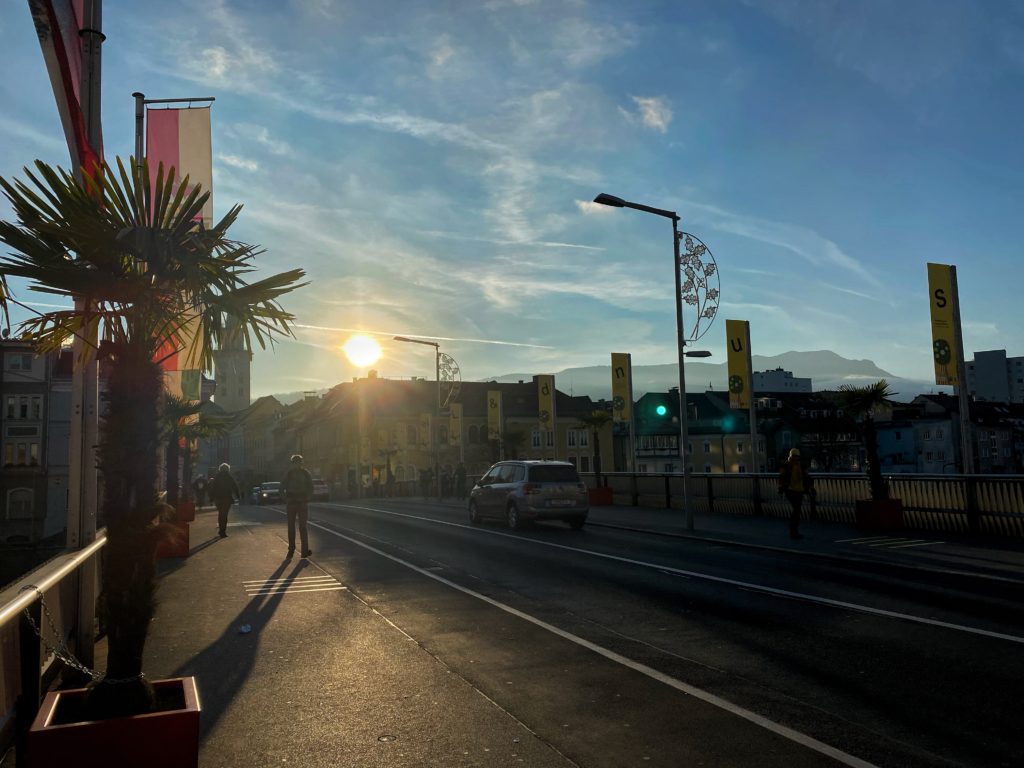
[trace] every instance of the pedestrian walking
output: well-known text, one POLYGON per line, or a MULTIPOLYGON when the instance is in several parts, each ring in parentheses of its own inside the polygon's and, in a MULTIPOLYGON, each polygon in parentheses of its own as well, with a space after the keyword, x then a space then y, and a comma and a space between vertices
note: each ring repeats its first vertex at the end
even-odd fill
POLYGON ((210 496, 218 511, 218 518, 219 536, 224 539, 227 535, 226 529, 228 513, 233 502, 241 500, 241 494, 236 481, 230 473, 230 464, 222 463, 209 486, 210 496))
POLYGON ((287 558, 294 556, 295 546, 296 521, 298 523, 301 547, 301 557, 305 558, 311 555, 312 551, 308 545, 308 502, 313 493, 312 475, 303 467, 303 456, 296 454, 291 457, 291 465, 282 484, 285 493, 287 516, 288 546, 287 558))
POLYGON ((778 493, 785 496, 791 505, 791 511, 789 521, 789 531, 791 539, 802 539, 799 528, 802 504, 805 495, 814 495, 813 479, 805 466, 801 462, 799 449, 793 448, 780 469, 778 481, 778 493))

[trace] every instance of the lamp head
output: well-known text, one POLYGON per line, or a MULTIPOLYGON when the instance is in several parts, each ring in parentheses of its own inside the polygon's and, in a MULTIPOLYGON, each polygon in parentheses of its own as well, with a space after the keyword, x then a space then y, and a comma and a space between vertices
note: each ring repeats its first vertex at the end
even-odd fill
POLYGON ((592 201, 595 203, 615 207, 624 207, 626 202, 622 199, 605 193, 601 193, 592 201))

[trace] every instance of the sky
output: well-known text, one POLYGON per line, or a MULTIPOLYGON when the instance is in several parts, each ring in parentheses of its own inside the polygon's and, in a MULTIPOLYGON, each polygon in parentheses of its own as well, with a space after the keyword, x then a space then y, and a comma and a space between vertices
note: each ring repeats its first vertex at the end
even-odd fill
MULTIPOLYGON (((213 97, 214 214, 245 205, 232 235, 266 249, 257 264, 266 275, 301 265, 312 282, 282 302, 296 317, 296 335, 253 357, 253 395, 325 388, 367 372, 350 364, 339 347, 357 330, 374 335, 385 352, 375 367, 383 377, 433 376, 433 349, 390 341, 395 334, 436 340, 459 364, 463 380, 607 364, 610 352, 632 352, 634 366, 675 361, 675 308, 671 223, 646 213, 591 204, 599 192, 679 213, 680 227, 706 244, 718 265, 720 313, 695 346, 725 360, 725 319, 749 320, 754 354, 829 349, 907 378, 932 379, 926 262, 957 265, 966 351, 1001 349, 1024 356, 1019 220, 1024 206, 1024 7, 1018 3, 945 0, 698 0, 615 2, 592 0, 413 0, 105 1, 103 11, 103 122, 107 159, 134 151, 133 91, 151 98, 213 97)), ((7 0, 0 19, 0 177, 15 178, 37 158, 67 167, 67 149, 26 2, 7 0)))

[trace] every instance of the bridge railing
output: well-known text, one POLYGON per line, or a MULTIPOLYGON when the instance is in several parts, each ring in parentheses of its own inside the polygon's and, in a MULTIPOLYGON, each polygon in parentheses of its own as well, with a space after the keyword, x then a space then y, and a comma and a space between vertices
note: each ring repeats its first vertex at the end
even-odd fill
MULTIPOLYGON (((1024 475, 946 475, 894 474, 886 476, 891 497, 902 499, 905 526, 910 530, 959 532, 1001 536, 1024 537, 1024 475)), ((748 514, 782 518, 789 515, 788 502, 777 494, 777 475, 773 473, 743 474, 695 473, 690 475, 687 488, 692 510, 698 514, 748 514)), ((683 475, 677 474, 602 473, 602 483, 612 489, 615 504, 682 509, 683 475)), ((869 482, 864 474, 814 473, 816 496, 808 505, 808 513, 820 519, 851 524, 856 522, 856 501, 870 497, 869 482)), ((591 488, 597 484, 594 474, 583 474, 584 479, 591 488)))
MULTIPOLYGON (((77 638, 87 635, 90 643, 95 632, 94 627, 80 627, 79 615, 96 615, 93 609, 84 614, 79 605, 81 579, 97 579, 99 570, 97 566, 98 554, 107 541, 102 533, 94 542, 81 549, 60 554, 0 591, 0 755, 12 743, 25 734, 40 705, 43 694, 63 667, 53 649, 67 655, 80 655, 77 638)), ((24 765, 22 744, 18 744, 18 765, 24 765)), ((95 596, 96 589, 85 591, 95 596)), ((91 657, 81 660, 90 664, 91 657)))

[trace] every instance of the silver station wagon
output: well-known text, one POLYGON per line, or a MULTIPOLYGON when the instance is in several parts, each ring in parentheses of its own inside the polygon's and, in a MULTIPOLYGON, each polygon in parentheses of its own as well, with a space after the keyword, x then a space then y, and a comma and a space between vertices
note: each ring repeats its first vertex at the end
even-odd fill
POLYGON ((519 529, 526 522, 536 520, 562 520, 568 522, 573 529, 580 530, 585 523, 589 510, 588 489, 581 481, 575 467, 567 462, 531 460, 501 461, 494 465, 477 482, 471 491, 468 508, 470 523, 477 524, 485 517, 503 518, 511 529, 519 529))

